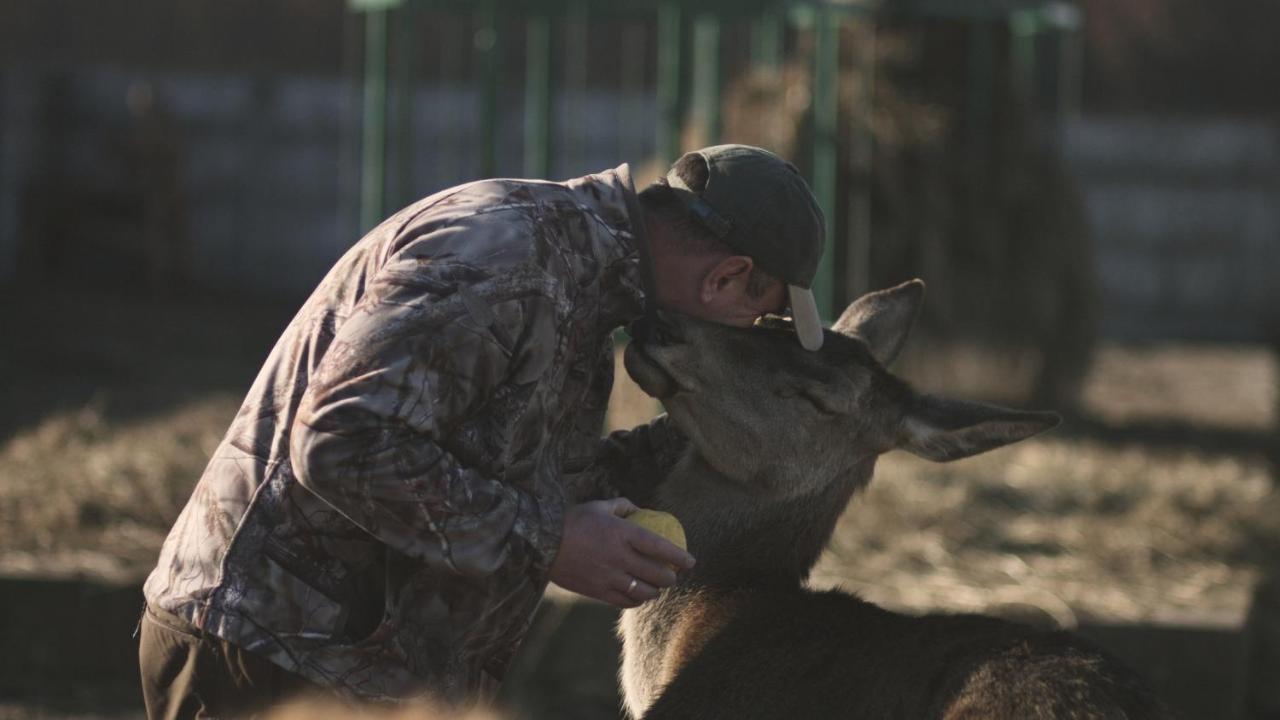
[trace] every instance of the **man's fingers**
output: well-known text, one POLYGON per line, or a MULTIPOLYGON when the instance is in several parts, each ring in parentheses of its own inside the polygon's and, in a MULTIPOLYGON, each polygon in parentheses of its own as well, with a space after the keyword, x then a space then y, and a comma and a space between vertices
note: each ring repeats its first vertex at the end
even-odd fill
POLYGON ((644 584, 660 588, 674 585, 676 581, 676 574, 667 563, 654 560, 647 556, 637 552, 628 557, 623 569, 644 584))
POLYGON ((659 593, 657 588, 639 578, 635 578, 635 585, 631 586, 631 578, 628 576, 627 585, 623 592, 625 595, 638 603, 646 602, 657 597, 659 593))
POLYGON ((686 570, 691 569, 695 563, 694 557, 686 551, 657 534, 636 525, 627 536, 628 542, 636 551, 657 561, 676 566, 681 569, 686 570))

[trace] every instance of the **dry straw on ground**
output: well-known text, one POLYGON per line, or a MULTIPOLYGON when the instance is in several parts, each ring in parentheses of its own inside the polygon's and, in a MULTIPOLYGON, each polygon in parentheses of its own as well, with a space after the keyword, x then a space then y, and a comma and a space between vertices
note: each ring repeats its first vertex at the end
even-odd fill
POLYGON ((502 720, 499 715, 491 711, 481 710, 457 711, 424 703, 408 703, 396 708, 358 707, 322 700, 302 700, 287 705, 269 714, 265 720, 502 720))
MULTIPOLYGON (((870 490, 854 500, 815 576, 816 584, 839 584, 892 607, 985 610, 1007 605, 1036 607, 1065 624, 1080 616, 1115 620, 1195 618, 1237 623, 1257 572, 1280 559, 1280 505, 1264 458, 1197 446, 1121 444, 1056 434, 950 465, 934 465, 898 453, 884 457, 870 490)), ((159 545, 239 404, 233 393, 203 395, 162 413, 110 422, 98 403, 52 415, 0 443, 0 572, 27 574, 81 574, 135 581, 153 565, 159 545)), ((1103 417, 1170 416, 1205 427, 1258 429, 1274 424, 1276 367, 1264 350, 1106 349, 1087 391, 1094 412, 1103 417)), ((628 426, 647 419, 657 408, 620 374, 613 398, 613 425, 628 426)))

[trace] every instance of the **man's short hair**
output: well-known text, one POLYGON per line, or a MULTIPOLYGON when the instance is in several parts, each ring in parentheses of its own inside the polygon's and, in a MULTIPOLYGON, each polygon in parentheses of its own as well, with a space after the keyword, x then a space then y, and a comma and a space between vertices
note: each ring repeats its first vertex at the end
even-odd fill
MULTIPOLYGON (((638 199, 646 211, 661 218, 675 237, 680 251, 691 256, 726 256, 742 254, 712 233, 682 201, 664 177, 657 180, 638 194, 638 199)), ((701 192, 706 186, 710 174, 704 160, 696 155, 686 155, 675 164, 674 171, 693 192, 701 192)), ((758 298, 778 280, 754 265, 748 279, 747 292, 750 297, 758 298)))

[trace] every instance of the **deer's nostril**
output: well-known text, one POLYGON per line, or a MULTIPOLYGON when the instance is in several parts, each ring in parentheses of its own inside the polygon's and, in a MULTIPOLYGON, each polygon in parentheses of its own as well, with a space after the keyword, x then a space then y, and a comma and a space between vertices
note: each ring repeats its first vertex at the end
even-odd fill
POLYGON ((653 316, 645 316, 633 321, 629 328, 630 335, 635 339, 643 343, 649 343, 661 345, 680 343, 682 338, 679 328, 659 312, 653 316))
POLYGON ((657 343, 666 345, 679 343, 682 339, 679 330, 675 325, 664 323, 656 323, 652 330, 653 335, 651 340, 657 343))

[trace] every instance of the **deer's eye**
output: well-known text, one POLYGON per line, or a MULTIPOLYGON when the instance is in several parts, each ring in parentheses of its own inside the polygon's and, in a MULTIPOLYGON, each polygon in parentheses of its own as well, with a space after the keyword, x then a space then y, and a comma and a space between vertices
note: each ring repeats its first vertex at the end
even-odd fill
POLYGON ((828 416, 836 416, 844 413, 837 403, 834 403, 832 398, 825 394, 817 392, 813 392, 810 388, 800 389, 799 394, 821 413, 828 416))
POLYGON ((799 397, 806 401, 816 409, 823 414, 832 416, 842 414, 836 404, 822 394, 825 388, 800 385, 784 385, 774 390, 775 396, 781 399, 790 399, 799 397))

